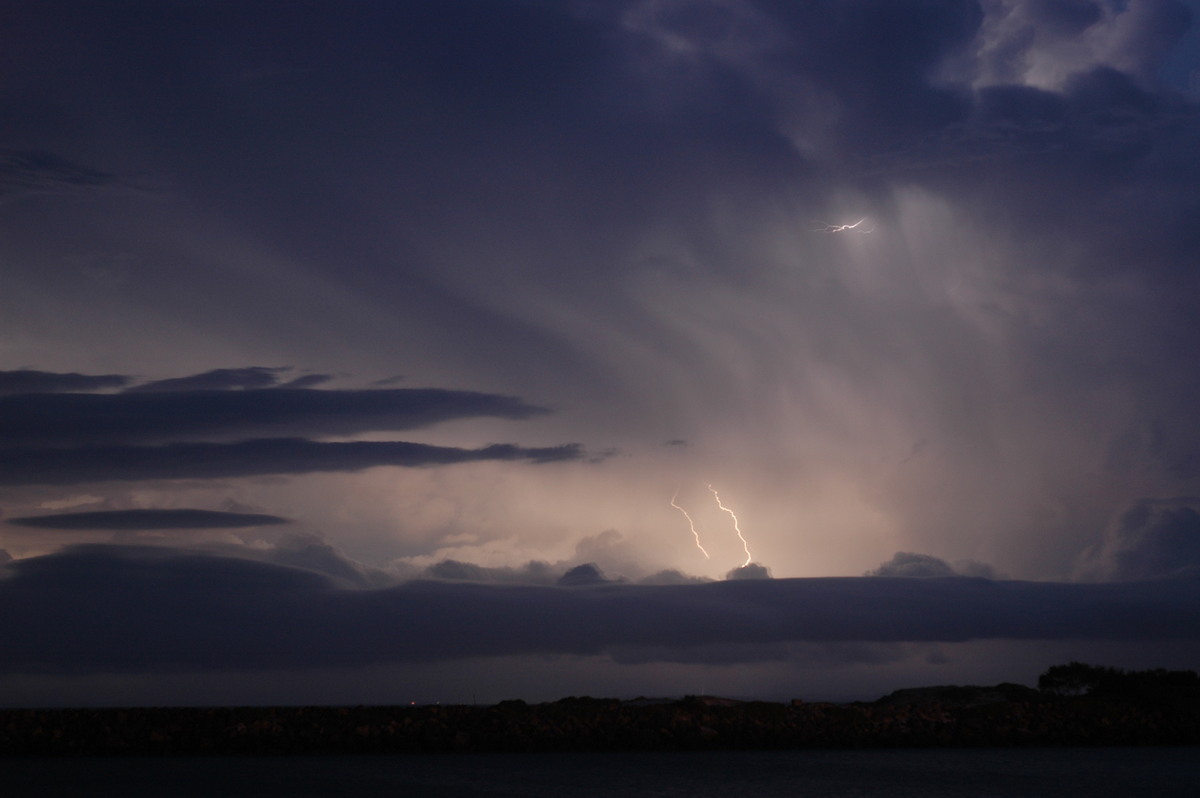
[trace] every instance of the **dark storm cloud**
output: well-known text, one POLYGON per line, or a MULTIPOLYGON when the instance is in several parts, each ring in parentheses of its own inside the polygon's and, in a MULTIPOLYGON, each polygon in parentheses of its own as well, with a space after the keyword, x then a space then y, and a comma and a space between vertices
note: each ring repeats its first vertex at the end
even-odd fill
POLYGON ((8 563, 0 588, 0 670, 111 671, 197 670, 270 667, 312 667, 524 654, 599 654, 618 648, 728 650, 728 646, 802 642, 958 641, 983 638, 1140 640, 1148 639, 1200 640, 1200 578, 1099 584, 1005 582, 960 578, 923 579, 855 578, 748 580, 665 586, 602 584, 556 587, 418 581, 376 590, 345 590, 314 571, 161 548, 82 546, 57 554, 8 563))
POLYGON ((0 395, 39 393, 68 392, 79 391, 84 392, 123 387, 130 382, 130 378, 123 375, 87 375, 76 373, 58 373, 27 369, 0 371, 0 395))
POLYGON ((579 459, 584 455, 579 445, 528 448, 509 444, 495 444, 472 450, 398 441, 321 442, 295 438, 245 440, 233 443, 172 443, 159 446, 84 446, 36 449, 16 447, 0 451, 0 485, 64 485, 94 482, 166 479, 195 479, 358 470, 385 465, 411 467, 445 465, 468 462, 529 460, 538 463, 579 459))
POLYGON ((289 519, 267 514, 241 513, 192 509, 133 509, 121 510, 64 513, 6 519, 8 524, 33 528, 69 530, 145 530, 234 528, 255 527, 290 523, 289 519))
MULTIPOLYGON (((0 447, 28 447, 115 443, 153 443, 184 439, 215 439, 300 435, 345 435, 370 431, 407 430, 456 419, 484 417, 524 420, 550 412, 514 397, 466 391, 427 389, 329 390, 276 388, 267 390, 190 390, 111 394, 12 395, 0 397, 0 447)), ((229 387, 229 377, 220 378, 229 387)))

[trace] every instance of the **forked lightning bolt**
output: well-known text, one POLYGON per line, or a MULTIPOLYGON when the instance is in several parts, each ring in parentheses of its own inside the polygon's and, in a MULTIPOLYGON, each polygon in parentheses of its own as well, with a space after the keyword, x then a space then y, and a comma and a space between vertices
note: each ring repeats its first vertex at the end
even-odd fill
POLYGON ((677 504, 675 500, 678 494, 678 489, 671 499, 671 506, 680 511, 687 520, 695 539, 695 544, 699 550, 703 553, 706 559, 711 559, 708 553, 701 544, 698 533, 693 520, 686 510, 677 504))
POLYGON ((842 232, 854 232, 864 234, 868 234, 874 231, 875 227, 873 225, 869 228, 860 229, 860 227, 866 220, 866 216, 854 223, 837 225, 822 222, 820 227, 814 229, 813 232, 841 233, 842 232))
POLYGON ((752 557, 747 542, 742 533, 739 526, 737 517, 734 512, 722 504, 717 491, 710 483, 707 487, 713 494, 719 508, 729 514, 733 520, 735 532, 742 543, 745 552, 747 556, 745 562, 742 567, 748 566, 752 561, 752 557))

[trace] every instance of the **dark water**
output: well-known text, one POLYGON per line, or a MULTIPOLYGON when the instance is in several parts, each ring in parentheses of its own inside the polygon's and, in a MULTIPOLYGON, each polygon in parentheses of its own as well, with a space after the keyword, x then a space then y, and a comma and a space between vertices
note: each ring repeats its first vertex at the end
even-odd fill
POLYGON ((1020 749, 660 753, 539 754, 328 757, 0 759, 0 792, 5 796, 370 796, 722 796, 795 796, 817 798, 836 796, 983 796, 1089 796, 1188 796, 1200 796, 1200 748, 1113 748, 1104 749, 1020 749))

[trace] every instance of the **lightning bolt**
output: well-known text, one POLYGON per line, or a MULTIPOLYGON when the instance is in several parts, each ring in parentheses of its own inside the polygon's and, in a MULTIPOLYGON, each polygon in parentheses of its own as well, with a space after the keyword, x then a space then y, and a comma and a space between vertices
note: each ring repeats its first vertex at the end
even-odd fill
POLYGON ((813 232, 818 232, 837 233, 853 231, 862 234, 867 234, 873 232, 875 228, 874 225, 866 229, 858 229, 866 220, 866 216, 854 223, 838 225, 820 222, 821 226, 814 229, 813 232))
POLYGON ((741 541, 745 552, 747 556, 746 560, 742 567, 749 565, 752 561, 752 557, 746 540, 740 530, 737 517, 732 510, 722 504, 717 491, 710 483, 707 487, 713 494, 717 504, 720 509, 726 512, 732 517, 736 534, 741 541))
POLYGON ((671 499, 671 506, 680 511, 687 520, 695 539, 695 544, 699 550, 703 553, 706 559, 711 559, 708 553, 701 544, 698 533, 695 527, 693 520, 686 510, 677 504, 675 500, 678 494, 678 489, 671 499))

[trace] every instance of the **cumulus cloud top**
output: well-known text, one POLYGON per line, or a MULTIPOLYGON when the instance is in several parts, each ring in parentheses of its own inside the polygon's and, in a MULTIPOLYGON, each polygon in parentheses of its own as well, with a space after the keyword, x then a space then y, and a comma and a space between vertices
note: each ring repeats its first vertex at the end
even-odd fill
POLYGON ((988 564, 970 560, 959 561, 952 565, 937 557, 925 554, 909 552, 896 552, 892 559, 867 572, 866 576, 918 578, 961 576, 994 579, 998 576, 994 568, 988 564))
POLYGON ((769 579, 771 576, 769 569, 762 565, 755 563, 749 563, 729 571, 726 575, 726 580, 746 580, 769 579))

